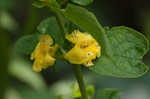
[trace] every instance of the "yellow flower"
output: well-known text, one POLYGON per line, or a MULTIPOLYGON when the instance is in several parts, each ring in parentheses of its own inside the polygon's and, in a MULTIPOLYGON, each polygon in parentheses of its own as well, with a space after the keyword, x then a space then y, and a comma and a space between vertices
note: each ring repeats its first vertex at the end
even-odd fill
POLYGON ((57 44, 53 46, 52 47, 53 41, 53 39, 48 35, 41 35, 40 38, 40 40, 36 47, 31 56, 31 60, 34 60, 33 69, 33 71, 38 72, 39 72, 43 69, 47 68, 48 66, 52 66, 55 62, 55 58, 52 57, 55 55, 55 54, 58 48, 58 45, 57 44))
POLYGON ((66 53, 64 57, 71 63, 74 64, 82 64, 87 67, 89 67, 93 65, 94 65, 92 61, 95 59, 97 58, 95 57, 100 57, 101 53, 101 48, 98 43, 90 34, 86 33, 81 33, 80 31, 76 30, 74 31, 70 34, 68 34, 66 35, 66 39, 70 41, 70 42, 74 44, 74 47, 67 53, 66 53))

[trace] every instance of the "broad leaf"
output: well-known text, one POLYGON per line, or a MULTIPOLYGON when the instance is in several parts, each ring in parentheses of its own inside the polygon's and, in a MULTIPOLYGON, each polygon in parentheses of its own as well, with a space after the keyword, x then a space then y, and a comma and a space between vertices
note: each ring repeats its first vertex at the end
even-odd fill
POLYGON ((72 2, 77 4, 85 6, 90 4, 94 1, 92 0, 71 0, 72 2))
POLYGON ((102 56, 95 62, 95 66, 94 66, 90 69, 101 74, 114 76, 117 77, 122 77, 133 78, 141 76, 146 72, 148 71, 148 67, 142 62, 142 58, 144 55, 148 50, 148 42, 144 36, 138 32, 130 28, 125 27, 121 26, 123 27, 115 27, 111 29, 105 31, 110 44, 113 54, 113 56, 102 56))
POLYGON ((103 30, 102 26, 99 24, 96 18, 92 13, 85 9, 84 8, 69 4, 65 11, 62 11, 65 17, 71 21, 73 23, 77 25, 83 30, 89 33, 98 41, 102 48, 102 56, 95 62, 95 66, 91 67, 90 69, 95 72, 101 74, 109 76, 119 77, 126 78, 133 78, 141 76, 146 72, 148 71, 148 67, 143 63, 142 62, 142 58, 144 55, 148 50, 149 45, 148 41, 143 35, 136 31, 132 29, 125 27, 115 27, 109 30, 103 30))
POLYGON ((96 99, 121 99, 120 96, 120 91, 116 89, 111 88, 107 88, 102 90, 97 91, 96 95, 96 99))
POLYGON ((27 35, 29 36, 24 36, 22 37, 16 42, 15 49, 16 52, 19 52, 23 54, 27 54, 28 55, 32 53, 38 42, 38 35, 27 35))
POLYGON ((43 34, 47 33, 53 37, 53 38, 56 42, 57 44, 58 42, 59 46, 62 46, 64 43, 64 36, 61 32, 59 26, 55 17, 50 17, 42 21, 38 27, 37 28, 40 33, 43 34))

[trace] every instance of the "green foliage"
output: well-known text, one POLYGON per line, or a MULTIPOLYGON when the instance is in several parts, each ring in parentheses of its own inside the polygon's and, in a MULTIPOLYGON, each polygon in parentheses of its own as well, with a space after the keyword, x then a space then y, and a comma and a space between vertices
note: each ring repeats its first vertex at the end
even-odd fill
POLYGON ((26 83, 27 84, 32 88, 39 91, 42 90, 48 89, 47 88, 47 87, 41 75, 32 71, 32 69, 31 64, 27 63, 25 60, 18 58, 16 58, 11 61, 8 69, 10 74, 15 77, 21 81, 26 83))
POLYGON ((72 2, 83 6, 86 6, 92 3, 94 1, 92 0, 71 0, 72 2))
POLYGON ((39 0, 35 0, 32 4, 33 6, 39 8, 48 7, 48 6, 55 9, 56 8, 60 8, 60 6, 56 0, 48 0, 48 2, 41 1, 39 0))
POLYGON ((46 6, 46 4, 39 1, 34 1, 32 4, 33 6, 38 8, 42 8, 46 6))
POLYGON ((47 34, 51 35, 55 42, 56 43, 58 43, 60 48, 61 47, 62 47, 64 43, 65 37, 64 39, 64 35, 60 32, 60 29, 58 25, 55 17, 50 17, 46 19, 41 22, 37 28, 37 29, 40 33, 35 34, 37 35, 30 35, 21 37, 16 43, 15 47, 15 51, 23 54, 30 55, 33 51, 37 44, 39 40, 39 35, 42 34, 47 34))
MULTIPOLYGON (((103 28, 98 22, 96 18, 93 13, 90 12, 84 8, 74 5, 70 4, 69 3, 67 7, 64 11, 63 9, 62 12, 67 19, 73 23, 78 26, 83 30, 89 33, 94 36, 95 39, 101 44, 102 48, 102 52, 104 52, 106 48, 108 49, 106 44, 105 45, 106 41, 105 38, 106 38, 104 34, 104 30, 103 28)), ((109 50, 105 51, 109 53, 109 51, 107 51, 109 50)))
POLYGON ((95 93, 95 89, 93 85, 89 85, 86 89, 87 94, 89 99, 93 99, 91 98, 93 97, 95 93))
POLYGON ((29 35, 21 37, 16 43, 15 46, 15 51, 23 54, 30 55, 32 53, 38 42, 38 35, 29 35))
POLYGON ((68 2, 68 0, 57 0, 57 1, 61 6, 65 6, 68 2))
POLYGON ((54 93, 50 93, 47 91, 35 91, 31 89, 26 89, 28 88, 24 89, 21 89, 19 93, 21 94, 19 95, 23 98, 21 99, 58 99, 56 95, 54 93))
POLYGON ((60 8, 60 6, 57 1, 58 0, 48 0, 49 5, 54 7, 55 8, 60 8))
POLYGON ((116 89, 111 88, 107 88, 105 89, 104 89, 97 91, 96 95, 96 99, 120 99, 120 91, 116 89))
MULTIPOLYGON (((42 8, 46 6, 51 10, 56 17, 50 17, 44 20, 38 25, 37 29, 40 34, 47 34, 51 35, 55 42, 59 44, 59 48, 58 52, 66 53, 65 51, 69 49, 70 45, 68 43, 65 39, 65 33, 70 32, 75 28, 79 28, 84 31, 90 33, 99 43, 102 49, 101 50, 102 54, 99 58, 94 61, 94 66, 89 68, 91 70, 99 74, 116 77, 125 78, 133 78, 140 77, 148 71, 148 68, 142 61, 143 56, 145 55, 149 48, 149 43, 147 39, 140 33, 133 29, 126 27, 122 26, 116 27, 110 28, 112 29, 106 28, 104 29, 100 24, 94 14, 86 9, 69 3, 65 9, 59 9, 66 4, 67 1, 48 0, 48 2, 34 1, 33 6, 38 8, 42 8)), ((9 69, 11 74, 15 76, 25 82, 29 84, 36 89, 46 88, 46 86, 38 75, 35 74, 30 71, 30 68, 25 67, 26 64, 18 68, 19 64, 14 63, 9 69)), ((28 36, 24 36, 17 41, 16 46, 16 51, 20 52, 24 54, 31 54, 38 42, 39 35, 30 35, 28 36)), ((106 88, 98 91, 96 95, 96 99, 120 99, 120 91, 113 89, 106 88)), ((85 91, 79 89, 78 85, 72 93, 73 98, 77 98, 78 99, 82 98, 81 93, 87 94, 88 99, 92 98, 95 92, 94 87, 89 85, 86 89, 84 86, 79 86, 85 89, 85 91)), ((53 94, 52 96, 45 92, 39 93, 32 91, 27 90, 27 91, 23 92, 25 99, 31 98, 32 96, 37 99, 41 99, 42 98, 46 99, 50 98, 54 99, 58 98, 53 94)), ((89 4, 93 2, 93 0, 71 0, 73 3, 84 6, 89 4)), ((74 71, 81 76, 82 76, 81 71, 74 71)), ((84 80, 77 78, 80 84, 81 83, 79 80, 83 81, 84 80)), ((59 99, 64 98, 60 95, 59 99)), ((56 60, 58 58, 56 54, 56 60)), ((63 58, 63 56, 60 57, 63 58)))
MULTIPOLYGON (((72 97, 76 99, 81 98, 81 92, 80 92, 78 84, 77 83, 73 86, 72 91, 73 89, 72 96, 72 97)), ((93 85, 88 85, 87 89, 86 87, 86 91, 88 98, 88 99, 92 99, 92 97, 93 97, 95 93, 95 89, 93 85)))
POLYGON ((124 27, 114 27, 114 28, 107 30, 106 31, 107 38, 109 42, 110 46, 112 50, 113 55, 111 56, 102 56, 95 62, 95 66, 94 66, 90 69, 101 74, 113 76, 118 77, 129 78, 133 78, 141 76, 146 72, 148 71, 148 67, 142 62, 142 59, 144 55, 148 50, 149 45, 148 41, 143 35, 136 31, 130 28, 124 27))
POLYGON ((109 30, 105 31, 102 27, 98 22, 96 18, 92 13, 85 9, 84 8, 69 4, 63 13, 67 19, 68 19, 73 23, 77 25, 82 29, 87 32, 88 32, 93 35, 100 44, 102 48, 102 56, 95 62, 95 66, 92 67, 91 70, 97 73, 110 76, 126 78, 133 78, 141 76, 146 72, 148 71, 148 67, 144 65, 141 61, 141 60, 144 55, 148 50, 148 45, 149 47, 148 41, 143 35, 139 33, 132 29, 125 27, 115 27, 109 30))
POLYGON ((10 9, 14 6, 14 2, 11 0, 0 0, 0 9, 10 9))
POLYGON ((46 33, 52 36, 56 42, 57 44, 58 42, 59 46, 63 46, 64 42, 65 39, 63 34, 62 34, 56 19, 55 17, 50 17, 42 21, 38 27, 37 26, 37 30, 42 34, 45 34, 46 33))
POLYGON ((0 13, 0 26, 6 30, 11 31, 13 31, 17 29, 18 25, 16 21, 7 11, 3 10, 1 10, 0 13))

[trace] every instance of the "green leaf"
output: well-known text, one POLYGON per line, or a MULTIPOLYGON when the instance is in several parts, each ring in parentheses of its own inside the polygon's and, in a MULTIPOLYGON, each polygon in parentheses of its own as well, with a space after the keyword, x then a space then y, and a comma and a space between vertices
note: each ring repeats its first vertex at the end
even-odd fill
POLYGON ((37 44, 39 40, 38 39, 38 35, 27 35, 29 36, 24 36, 22 37, 16 42, 15 47, 15 51, 23 54, 30 55, 33 51, 37 44))
POLYGON ((120 91, 116 89, 111 88, 107 88, 102 90, 97 91, 96 95, 96 99, 121 99, 120 96, 120 91))
POLYGON ((92 0, 71 0, 72 2, 83 6, 86 6, 92 3, 94 1, 92 0))
POLYGON ((112 29, 106 30, 106 34, 113 53, 113 56, 102 56, 95 62, 95 66, 92 67, 91 70, 104 75, 108 75, 117 77, 130 78, 135 78, 141 76, 147 72, 148 71, 148 67, 142 62, 142 59, 144 55, 148 50, 149 45, 148 41, 143 35, 136 31, 130 28, 121 26, 119 27, 113 27, 112 29))
POLYGON ((43 3, 39 1, 34 1, 32 4, 33 6, 38 8, 42 8, 46 6, 46 3, 43 3))
POLYGON ((65 10, 63 11, 62 12, 66 18, 76 25, 77 25, 83 30, 91 34, 99 43, 102 48, 102 56, 93 63, 96 64, 92 67, 90 69, 95 72, 100 74, 109 76, 125 78, 135 78, 141 76, 147 72, 148 71, 148 67, 142 62, 142 59, 144 55, 148 50, 149 48, 149 44, 147 39, 140 33, 132 29, 125 27, 115 27, 109 30, 110 29, 104 30, 102 27, 98 22, 96 18, 92 13, 85 9, 81 7, 69 4, 65 10))
POLYGON ((46 19, 41 22, 37 28, 40 33, 43 34, 47 33, 53 37, 57 44, 58 42, 59 46, 63 46, 64 42, 64 38, 65 39, 63 34, 61 32, 59 26, 55 17, 50 17, 46 19))

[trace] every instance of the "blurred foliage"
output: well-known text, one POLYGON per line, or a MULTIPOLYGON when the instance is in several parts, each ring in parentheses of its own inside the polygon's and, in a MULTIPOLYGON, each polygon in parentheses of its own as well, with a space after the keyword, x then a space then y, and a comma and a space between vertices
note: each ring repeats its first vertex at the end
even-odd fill
POLYGON ((15 52, 20 53, 22 53, 26 55, 30 55, 33 51, 37 44, 39 39, 39 36, 34 34, 35 35, 29 35, 22 37, 24 38, 19 38, 17 43, 16 41, 15 47, 14 51, 15 49, 15 52))
POLYGON ((32 65, 28 63, 24 60, 20 58, 16 58, 18 59, 14 59, 8 64, 10 64, 8 70, 10 74, 11 75, 15 77, 21 81, 24 82, 29 85, 34 89, 39 91, 42 90, 46 90, 46 86, 47 87, 43 79, 40 74, 36 73, 33 72, 31 66, 32 65))
POLYGON ((15 2, 11 0, 1 0, 0 3, 0 9, 11 9, 13 6, 15 2))
POLYGON ((116 89, 112 89, 106 88, 108 89, 99 90, 97 93, 96 99, 120 99, 120 94, 119 96, 120 92, 116 89))
POLYGON ((3 99, 3 95, 6 89, 8 82, 8 77, 7 68, 9 56, 10 52, 9 54, 9 49, 10 45, 8 44, 10 44, 8 36, 4 31, 0 30, 0 41, 1 39, 0 46, 0 74, 1 72, 0 79, 1 77, 0 86, 0 99, 3 99), (1 42, 4 41, 6 42, 1 42))
POLYGON ((92 0, 70 0, 73 2, 77 4, 85 6, 90 4, 94 1, 92 0))
MULTIPOLYGON (((76 99, 81 98, 81 94, 79 88, 78 83, 75 83, 72 87, 72 97, 76 99)), ((86 94, 87 92, 88 99, 92 99, 95 93, 95 90, 93 85, 88 85, 86 89, 86 94)))
POLYGON ((8 12, 4 10, 5 11, 1 11, 0 14, 0 23, 1 27, 9 31, 13 31, 17 29, 18 25, 16 21, 15 19, 14 21, 14 19, 8 12))

